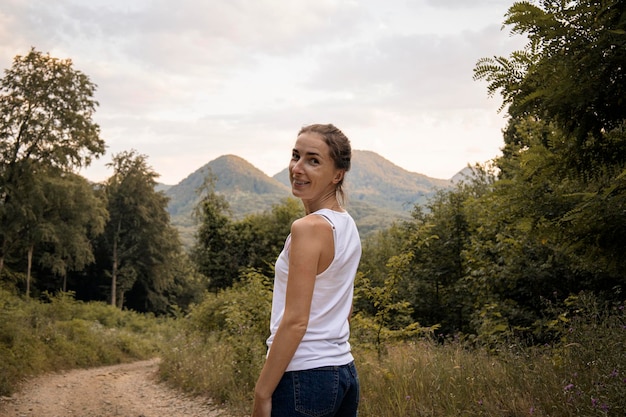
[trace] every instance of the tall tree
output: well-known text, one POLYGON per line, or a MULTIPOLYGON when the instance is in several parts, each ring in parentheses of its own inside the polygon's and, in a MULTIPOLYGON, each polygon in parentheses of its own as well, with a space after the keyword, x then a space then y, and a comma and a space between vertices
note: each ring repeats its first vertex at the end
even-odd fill
POLYGON ((524 50, 514 52, 508 57, 484 58, 478 61, 474 72, 475 78, 488 80, 488 93, 500 92, 510 118, 504 133, 503 156, 496 161, 502 172, 494 192, 475 207, 481 222, 470 256, 473 263, 473 284, 477 294, 498 294, 498 302, 509 305, 509 313, 497 312, 511 317, 517 309, 520 317, 531 317, 530 311, 537 313, 539 297, 565 297, 571 292, 588 290, 614 297, 626 285, 624 249, 626 245, 626 217, 622 214, 626 200, 626 45, 626 3, 620 0, 599 0, 557 1, 545 0, 536 2, 518 1, 507 12, 505 24, 512 26, 512 33, 527 35, 529 42, 524 50))
POLYGON ((537 4, 527 1, 516 2, 507 12, 505 24, 510 26, 512 33, 525 35, 530 40, 524 50, 514 52, 508 57, 481 58, 474 69, 475 78, 488 80, 488 93, 502 92, 503 106, 509 105, 508 112, 514 119, 532 116, 549 123, 554 123, 565 133, 566 142, 550 144, 553 149, 568 153, 570 166, 590 174, 601 164, 623 164, 626 160, 626 143, 606 134, 616 129, 623 130, 626 111, 626 67, 626 4, 621 0, 590 0, 564 1, 542 0, 537 4))
POLYGON ((196 234, 194 247, 192 249, 192 257, 200 272, 209 279, 209 289, 216 291, 219 289, 231 286, 238 274, 236 255, 229 250, 234 236, 232 225, 229 215, 230 209, 228 203, 223 195, 218 194, 215 190, 216 177, 210 170, 202 186, 197 191, 201 198, 195 209, 194 215, 199 225, 196 234))
POLYGON ((36 191, 36 176, 50 167, 70 171, 90 164, 92 158, 101 156, 105 150, 104 142, 99 136, 99 126, 91 120, 97 104, 93 96, 96 87, 85 74, 73 68, 71 59, 61 60, 39 52, 33 48, 26 56, 15 56, 12 67, 4 72, 4 76, 0 81, 0 273, 6 258, 19 240, 18 238, 26 226, 33 221, 33 212, 42 202, 33 200, 31 194, 36 191))
POLYGON ((177 233, 169 223, 169 216, 166 209, 168 199, 161 193, 155 191, 157 174, 147 165, 147 156, 137 154, 136 151, 126 151, 113 156, 113 162, 109 164, 114 168, 114 174, 104 184, 109 216, 102 241, 107 255, 111 281, 110 304, 122 307, 125 303, 125 294, 132 290, 134 295, 130 301, 137 310, 162 312, 167 309, 166 291, 174 280, 174 258, 180 253, 181 246, 177 233))

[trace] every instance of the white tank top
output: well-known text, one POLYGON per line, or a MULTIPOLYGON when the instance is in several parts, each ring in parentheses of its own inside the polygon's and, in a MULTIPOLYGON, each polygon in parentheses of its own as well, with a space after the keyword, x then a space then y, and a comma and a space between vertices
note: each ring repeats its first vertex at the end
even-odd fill
MULTIPOLYGON (((349 324, 348 319, 352 306, 354 282, 361 255, 361 243, 357 228, 351 216, 346 212, 338 212, 327 209, 321 209, 311 214, 322 216, 328 220, 333 229, 335 251, 333 260, 327 269, 316 277, 309 320, 306 332, 293 357, 286 371, 304 370, 325 366, 339 366, 347 364, 353 360, 349 342, 349 324)), ((269 350, 284 313, 289 260, 290 236, 288 236, 276 263, 272 308, 270 324, 271 336, 266 340, 269 350)))

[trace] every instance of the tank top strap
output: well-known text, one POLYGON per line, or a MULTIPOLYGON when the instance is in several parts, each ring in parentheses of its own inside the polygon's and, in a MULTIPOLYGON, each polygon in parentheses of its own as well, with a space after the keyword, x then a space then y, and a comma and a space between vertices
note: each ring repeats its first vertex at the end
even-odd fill
POLYGON ((335 226, 331 218, 327 215, 323 213, 317 213, 317 212, 313 214, 315 214, 320 216, 327 220, 329 224, 330 224, 333 229, 335 229, 335 226))

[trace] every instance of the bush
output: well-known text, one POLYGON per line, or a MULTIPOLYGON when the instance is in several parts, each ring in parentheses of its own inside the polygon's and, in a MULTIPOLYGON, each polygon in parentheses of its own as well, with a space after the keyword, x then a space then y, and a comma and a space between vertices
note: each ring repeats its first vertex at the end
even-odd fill
POLYGON ((203 303, 193 307, 181 326, 184 330, 163 351, 160 373, 163 378, 191 393, 204 395, 219 403, 228 405, 234 410, 242 411, 250 409, 254 385, 262 367, 266 351, 265 341, 269 335, 269 319, 271 308, 271 294, 269 278, 250 270, 231 288, 223 290, 216 294, 207 294, 203 303))

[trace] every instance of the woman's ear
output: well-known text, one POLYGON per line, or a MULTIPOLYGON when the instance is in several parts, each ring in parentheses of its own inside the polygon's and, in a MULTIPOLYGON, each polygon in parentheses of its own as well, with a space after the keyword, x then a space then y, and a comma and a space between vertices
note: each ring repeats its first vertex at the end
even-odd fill
POLYGON ((343 179, 345 171, 343 170, 338 170, 333 180, 333 183, 337 184, 341 182, 343 179))

